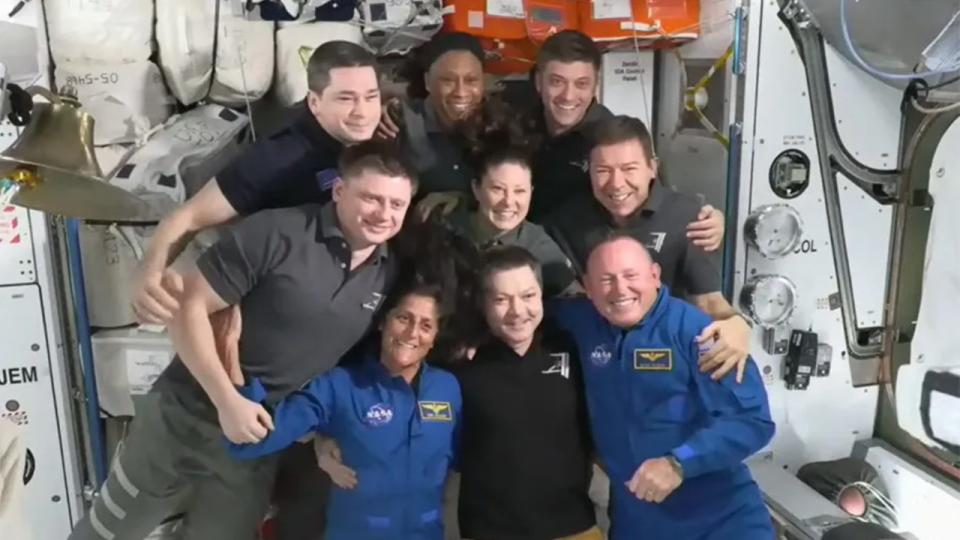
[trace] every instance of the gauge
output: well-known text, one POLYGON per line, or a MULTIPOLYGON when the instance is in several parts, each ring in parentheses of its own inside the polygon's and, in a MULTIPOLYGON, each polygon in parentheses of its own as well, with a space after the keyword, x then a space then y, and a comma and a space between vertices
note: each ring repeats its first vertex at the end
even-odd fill
POLYGON ((810 161, 806 154, 799 150, 793 149, 788 149, 777 156, 770 167, 769 176, 770 185, 775 194, 784 199, 791 199, 800 195, 809 186, 810 168, 810 161))
POLYGON ((764 275, 751 278, 745 283, 740 295, 740 301, 741 309, 745 312, 760 326, 764 328, 774 328, 787 322, 794 310, 797 298, 797 290, 793 282, 784 276, 780 275, 764 275))
POLYGON ((765 257, 771 259, 776 259, 789 254, 798 246, 802 239, 803 225, 802 220, 798 212, 790 206, 785 204, 775 204, 762 206, 751 212, 745 223, 744 234, 747 243, 765 257))

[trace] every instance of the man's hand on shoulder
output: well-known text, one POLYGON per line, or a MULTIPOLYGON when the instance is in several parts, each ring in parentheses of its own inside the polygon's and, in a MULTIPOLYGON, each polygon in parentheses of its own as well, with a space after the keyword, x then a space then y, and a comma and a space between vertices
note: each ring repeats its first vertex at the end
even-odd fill
POLYGON ((140 324, 168 324, 176 314, 180 307, 180 302, 183 291, 183 278, 171 268, 159 269, 147 266, 139 270, 132 287, 132 308, 140 324))
POLYGON ((716 250, 722 245, 725 229, 724 218, 723 213, 709 205, 705 205, 698 213, 697 220, 687 225, 687 238, 695 245, 702 248, 704 251, 711 252, 716 250))
POLYGON ((383 103, 380 122, 377 127, 374 134, 376 138, 387 139, 396 139, 400 132, 399 119, 399 113, 401 106, 400 98, 393 97, 383 103))
POLYGON ((696 339, 701 351, 700 357, 698 362, 701 372, 712 372, 711 378, 715 380, 721 379, 735 367, 737 368, 736 382, 741 383, 749 356, 749 346, 752 330, 743 317, 739 315, 734 315, 726 319, 714 322, 707 326, 696 339))

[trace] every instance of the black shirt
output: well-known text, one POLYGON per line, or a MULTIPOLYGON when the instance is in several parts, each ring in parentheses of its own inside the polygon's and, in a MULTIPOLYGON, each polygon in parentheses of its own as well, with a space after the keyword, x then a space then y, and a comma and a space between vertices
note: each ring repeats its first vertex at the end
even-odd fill
POLYGON ((463 426, 460 457, 461 480, 459 506, 459 520, 462 536, 476 540, 550 540, 583 532, 595 524, 594 510, 588 495, 591 468, 590 457, 591 449, 577 348, 567 332, 544 325, 530 350, 522 358, 499 340, 480 347, 473 360, 452 369, 460 384, 463 398, 463 426))
MULTIPOLYGON (((570 201, 580 200, 585 201, 593 198, 590 181, 588 164, 590 149, 588 134, 593 123, 612 116, 611 112, 602 105, 594 102, 589 108, 580 124, 558 136, 547 139, 535 155, 533 162, 532 178, 534 187, 528 220, 537 223, 544 223, 550 214, 560 209, 570 201)), ((544 113, 540 118, 542 133, 547 134, 544 113)))
MULTIPOLYGON (((239 346, 240 364, 245 376, 259 378, 268 392, 268 402, 272 404, 333 367, 370 329, 388 288, 394 279, 396 262, 385 245, 379 246, 365 263, 350 272, 351 253, 337 222, 334 205, 330 203, 263 211, 245 219, 225 233, 220 240, 197 260, 198 268, 216 293, 227 303, 240 305, 243 325, 239 346)), ((162 387, 172 388, 191 402, 208 403, 202 390, 178 357, 161 376, 162 387)))
POLYGON ((329 201, 331 197, 330 188, 338 175, 336 170, 343 145, 326 132, 319 124, 305 103, 302 103, 291 122, 274 134, 259 140, 229 165, 216 175, 216 180, 225 198, 240 215, 248 215, 263 209, 289 207, 312 203, 329 201))
POLYGON ((702 205, 696 197, 676 192, 654 179, 646 203, 620 228, 613 223, 607 210, 592 197, 585 201, 571 201, 548 225, 548 229, 573 262, 581 276, 585 271, 587 259, 593 246, 612 230, 621 229, 646 245, 653 258, 661 267, 661 280, 677 294, 699 295, 721 291, 721 268, 715 257, 690 242, 686 236, 686 225, 696 220, 702 205))

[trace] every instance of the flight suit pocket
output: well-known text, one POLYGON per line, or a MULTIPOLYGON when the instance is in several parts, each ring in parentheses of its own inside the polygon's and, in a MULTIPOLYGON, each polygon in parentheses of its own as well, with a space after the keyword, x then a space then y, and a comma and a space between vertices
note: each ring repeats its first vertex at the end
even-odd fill
POLYGON ((752 409, 761 406, 763 398, 761 394, 753 384, 748 384, 749 381, 746 380, 742 383, 737 383, 733 377, 726 377, 722 380, 722 384, 730 390, 734 396, 738 404, 744 409, 752 409))

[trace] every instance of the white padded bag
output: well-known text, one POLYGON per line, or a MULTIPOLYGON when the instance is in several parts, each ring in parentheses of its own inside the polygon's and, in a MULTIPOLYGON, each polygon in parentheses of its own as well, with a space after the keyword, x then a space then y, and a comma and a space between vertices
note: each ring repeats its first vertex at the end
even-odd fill
POLYGON ((225 10, 222 5, 218 27, 219 33, 213 86, 209 98, 220 103, 235 104, 243 103, 246 97, 252 101, 262 98, 271 87, 274 71, 274 26, 272 22, 246 20, 225 10))
POLYGON ((72 60, 116 63, 146 61, 152 53, 152 33, 154 12, 152 0, 55 0, 44 3, 49 31, 49 43, 55 63, 72 60))
POLYGON ((441 0, 359 0, 358 5, 364 38, 369 47, 378 55, 402 55, 430 40, 440 29, 443 23, 444 6, 441 0))
POLYGON ((156 32, 162 65, 168 86, 180 102, 186 105, 192 104, 208 97, 231 104, 244 101, 244 87, 250 100, 260 99, 270 87, 273 70, 273 23, 261 21, 248 21, 234 14, 231 0, 156 0, 157 18, 156 32), (216 41, 217 54, 214 56, 214 33, 216 28, 218 33, 216 41))
POLYGON ((135 142, 153 127, 164 122, 170 115, 173 101, 167 93, 158 66, 148 61, 119 64, 104 64, 75 61, 63 61, 56 64, 55 78, 60 86, 69 85, 77 90, 77 96, 83 108, 95 118, 95 146, 135 142))
POLYGON ((207 104, 173 117, 163 126, 155 131, 144 145, 136 150, 118 169, 109 182, 126 190, 137 194, 154 206, 162 215, 182 202, 219 171, 239 150, 238 141, 248 125, 248 117, 235 111, 217 104, 207 104))
POLYGON ((316 22, 294 26, 290 26, 279 29, 277 33, 275 94, 280 103, 286 106, 292 105, 304 99, 307 93, 306 63, 313 51, 320 45, 329 41, 341 40, 363 45, 363 36, 360 27, 351 23, 329 22, 316 22))

